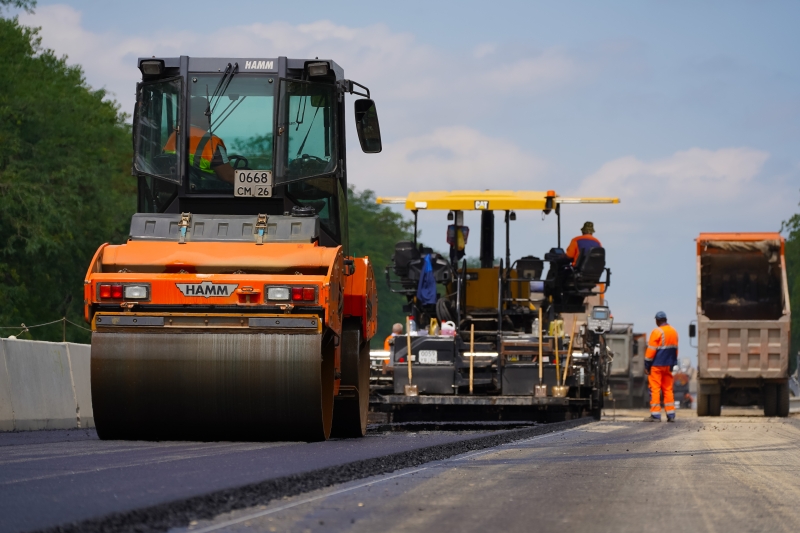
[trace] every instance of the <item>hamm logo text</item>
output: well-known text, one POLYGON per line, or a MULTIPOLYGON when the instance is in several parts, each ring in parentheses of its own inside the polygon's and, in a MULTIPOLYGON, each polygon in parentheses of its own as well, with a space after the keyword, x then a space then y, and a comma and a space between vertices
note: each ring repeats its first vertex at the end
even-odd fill
POLYGON ((256 69, 273 70, 273 61, 257 60, 252 61, 245 61, 245 69, 256 69))
POLYGON ((184 296, 201 297, 209 298, 210 297, 222 297, 232 295, 238 284, 214 284, 213 282, 205 281, 199 284, 183 283, 177 283, 176 285, 184 296))

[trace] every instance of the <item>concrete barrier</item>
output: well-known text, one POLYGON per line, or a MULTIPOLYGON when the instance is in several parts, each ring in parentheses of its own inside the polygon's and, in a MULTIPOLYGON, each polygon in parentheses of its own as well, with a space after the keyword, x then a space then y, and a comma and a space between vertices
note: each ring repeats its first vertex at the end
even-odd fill
POLYGON ((71 343, 66 343, 67 350, 71 365, 73 386, 77 404, 77 415, 79 426, 83 428, 90 427, 94 427, 94 422, 92 405, 90 376, 91 356, 91 345, 71 343))
POLYGON ((90 346, 70 343, 53 343, 49 342, 2 339, 0 345, 0 430, 19 430, 64 429, 93 426, 90 383, 90 346))
POLYGON ((10 431, 14 429, 14 421, 10 383, 6 363, 4 348, 4 343, 0 340, 0 431, 10 431))

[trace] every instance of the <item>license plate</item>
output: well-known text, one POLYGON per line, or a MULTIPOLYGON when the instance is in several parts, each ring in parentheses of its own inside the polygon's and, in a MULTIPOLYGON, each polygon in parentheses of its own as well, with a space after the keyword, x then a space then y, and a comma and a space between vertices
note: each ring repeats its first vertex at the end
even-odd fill
POLYGON ((438 360, 438 352, 434 350, 420 350, 419 355, 419 360, 420 364, 437 364, 438 360))
POLYGON ((267 170, 240 170, 236 169, 235 174, 234 195, 237 197, 259 197, 268 198, 272 196, 272 188, 273 184, 272 177, 272 172, 267 170))

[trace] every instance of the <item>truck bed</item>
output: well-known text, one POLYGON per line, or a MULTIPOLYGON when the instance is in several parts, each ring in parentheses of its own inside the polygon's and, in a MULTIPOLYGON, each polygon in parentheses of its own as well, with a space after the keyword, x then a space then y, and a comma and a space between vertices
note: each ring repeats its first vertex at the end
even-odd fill
POLYGON ((700 316, 698 351, 699 375, 700 379, 722 379, 726 378, 745 379, 773 379, 786 378, 788 371, 789 345, 789 316, 785 316, 778 320, 762 321, 731 321, 711 320, 700 316))

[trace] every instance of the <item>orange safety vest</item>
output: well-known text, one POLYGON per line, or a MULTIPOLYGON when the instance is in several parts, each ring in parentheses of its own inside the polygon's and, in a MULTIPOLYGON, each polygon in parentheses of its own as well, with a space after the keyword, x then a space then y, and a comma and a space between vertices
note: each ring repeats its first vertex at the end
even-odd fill
MULTIPOLYGON (((213 173, 211 165, 215 153, 220 146, 225 149, 224 142, 218 137, 201 128, 191 125, 190 130, 189 161, 190 166, 197 166, 202 172, 213 173), (201 142, 205 139, 205 144, 200 155, 199 165, 195 165, 195 155, 201 142)), ((164 151, 172 154, 176 153, 176 133, 173 131, 164 147, 164 151)))
POLYGON ((396 336, 392 334, 391 334, 385 338, 384 345, 384 350, 387 351, 391 351, 391 346, 389 343, 390 339, 391 339, 396 336))
POLYGON ((585 234, 573 238, 566 251, 567 256, 573 259, 573 266, 577 263, 580 251, 587 249, 594 248, 602 246, 599 240, 590 234, 585 234))
POLYGON ((665 324, 652 330, 645 356, 645 364, 651 366, 662 366, 669 367, 670 371, 677 364, 678 352, 678 333, 670 324, 665 324))

